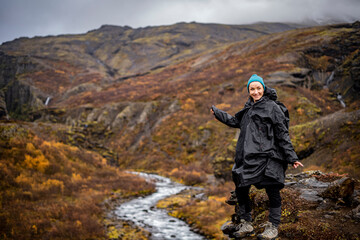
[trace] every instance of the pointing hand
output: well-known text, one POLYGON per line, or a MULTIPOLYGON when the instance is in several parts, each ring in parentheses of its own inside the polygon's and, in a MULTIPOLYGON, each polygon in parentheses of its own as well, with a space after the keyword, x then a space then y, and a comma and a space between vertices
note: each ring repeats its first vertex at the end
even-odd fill
POLYGON ((303 164, 298 161, 295 162, 291 165, 295 168, 297 168, 299 166, 303 167, 303 164))

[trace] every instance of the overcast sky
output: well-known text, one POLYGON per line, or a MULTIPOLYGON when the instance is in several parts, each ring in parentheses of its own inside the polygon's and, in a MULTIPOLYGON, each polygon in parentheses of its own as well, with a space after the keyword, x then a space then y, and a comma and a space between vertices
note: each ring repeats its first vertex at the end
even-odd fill
POLYGON ((260 21, 275 22, 298 22, 310 19, 322 22, 323 20, 335 18, 344 22, 350 22, 360 19, 360 0, 0 0, 0 43, 20 37, 28 37, 80 33, 99 28, 102 24, 109 24, 123 26, 127 25, 134 28, 150 26, 167 25, 179 22, 189 22, 235 24, 246 24, 260 21))

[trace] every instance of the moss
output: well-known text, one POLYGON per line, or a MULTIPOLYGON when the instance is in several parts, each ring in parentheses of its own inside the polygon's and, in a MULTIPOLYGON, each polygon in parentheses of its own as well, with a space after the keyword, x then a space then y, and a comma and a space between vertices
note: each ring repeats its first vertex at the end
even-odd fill
POLYGON ((117 229, 113 226, 110 226, 108 229, 107 237, 110 239, 119 239, 121 235, 121 231, 117 229))
POLYGON ((178 195, 170 197, 160 200, 156 205, 157 208, 166 209, 172 209, 177 208, 181 206, 183 206, 188 202, 191 197, 191 196, 184 197, 183 195, 178 195))
POLYGON ((316 127, 318 124, 315 121, 290 127, 290 134, 292 143, 296 152, 304 151, 310 147, 311 147, 315 146, 316 142, 313 137, 313 132, 316 127))
POLYGON ((149 238, 149 232, 148 232, 143 229, 139 227, 132 226, 129 224, 123 221, 122 226, 109 226, 107 230, 107 238, 111 240, 120 239, 126 239, 130 240, 131 239, 135 239, 144 240, 149 238))

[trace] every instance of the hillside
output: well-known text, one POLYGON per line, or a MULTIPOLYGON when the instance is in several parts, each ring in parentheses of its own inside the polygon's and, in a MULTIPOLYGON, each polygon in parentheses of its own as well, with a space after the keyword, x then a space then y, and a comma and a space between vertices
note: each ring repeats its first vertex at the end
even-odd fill
MULTIPOLYGON (((181 23, 169 26, 151 27, 137 29, 107 25, 84 34, 15 39, 0 46, 0 113, 2 129, 8 129, 8 119, 12 119, 10 128, 21 129, 26 128, 37 140, 32 137, 19 140, 19 146, 12 146, 12 142, 2 130, 2 149, 7 149, 8 155, 2 154, 1 164, 5 164, 11 173, 5 182, 14 183, 2 186, 3 196, 10 192, 27 191, 36 196, 39 186, 48 191, 46 183, 49 179, 62 180, 66 189, 73 173, 81 176, 97 167, 94 162, 84 169, 73 169, 71 174, 64 168, 57 167, 58 176, 53 176, 37 165, 20 163, 40 156, 39 149, 50 163, 55 148, 49 146, 60 146, 70 152, 65 159, 73 159, 72 155, 76 154, 76 161, 87 161, 79 155, 89 154, 116 172, 113 167, 157 172, 191 185, 200 184, 212 189, 207 185, 214 175, 217 179, 229 180, 237 131, 217 123, 209 113, 209 106, 214 105, 233 114, 240 110, 247 99, 246 82, 253 73, 263 76, 267 85, 276 89, 280 99, 290 110, 290 133, 297 154, 305 162, 305 170, 321 169, 326 172, 332 171, 360 178, 360 152, 358 145, 360 134, 360 89, 359 68, 360 23, 356 23, 301 28, 297 25, 274 23, 262 23, 251 25, 232 25, 181 23), (35 167, 38 173, 34 178, 38 185, 27 184, 24 189, 16 179, 20 176, 32 173, 35 167)), ((231 187, 228 181, 220 192, 223 196, 231 187)), ((62 185, 54 183, 60 192, 62 185)), ((138 192, 135 188, 127 191, 138 192)), ((215 194, 220 202, 222 197, 215 194)))
MULTIPOLYGON (((10 80, 15 78, 24 84, 35 88, 27 99, 23 99, 24 103, 29 100, 32 108, 37 109, 42 108, 48 97, 51 97, 50 105, 55 106, 59 105, 73 96, 80 94, 84 95, 90 91, 100 91, 131 77, 144 76, 158 69, 162 69, 206 50, 215 48, 224 44, 257 37, 279 31, 292 29, 296 26, 281 24, 264 24, 245 26, 230 26, 214 24, 181 23, 172 26, 152 27, 136 29, 106 25, 85 34, 75 35, 66 35, 54 37, 42 37, 30 39, 22 38, 4 44, 0 47, 3 79, 0 86, 2 88, 8 84, 10 80)), ((11 112, 22 112, 21 106, 7 102, 7 109, 11 112)))
POLYGON ((107 164, 105 159, 97 153, 65 144, 57 140, 56 133, 56 127, 48 124, 40 124, 13 122, 1 122, 0 127, 0 204, 1 208, 0 221, 0 239, 7 239, 102 239, 105 235, 102 219, 104 213, 100 202, 112 195, 118 195, 123 198, 142 195, 154 191, 154 186, 135 176, 121 171, 107 164))

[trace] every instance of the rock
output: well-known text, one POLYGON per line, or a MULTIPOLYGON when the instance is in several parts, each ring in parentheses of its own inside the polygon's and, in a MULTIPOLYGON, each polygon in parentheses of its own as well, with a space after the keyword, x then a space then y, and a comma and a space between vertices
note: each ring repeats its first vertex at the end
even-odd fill
POLYGON ((74 96, 84 92, 97 91, 101 90, 99 89, 101 88, 97 86, 93 83, 84 83, 79 85, 78 85, 72 88, 71 88, 64 93, 62 97, 64 99, 66 99, 72 96, 74 96))
POLYGON ((336 199, 343 199, 347 201, 350 200, 350 199, 354 192, 355 183, 354 179, 348 177, 344 177, 331 183, 327 189, 323 192, 322 191, 321 196, 325 198, 336 199))
POLYGON ((356 213, 358 214, 355 214, 354 218, 356 221, 360 221, 360 213, 356 213))
POLYGON ((315 188, 327 188, 329 185, 329 183, 319 181, 314 177, 311 178, 303 179, 298 182, 308 186, 315 188))
POLYGON ((229 235, 236 231, 236 226, 232 221, 228 221, 224 223, 221 227, 222 228, 220 228, 223 233, 229 235))
POLYGON ((324 218, 329 219, 333 219, 334 217, 335 216, 327 215, 328 214, 324 215, 324 218))
POLYGON ((302 179, 309 178, 315 175, 318 176, 325 174, 318 170, 311 170, 313 171, 308 171, 295 174, 287 174, 286 177, 287 180, 296 180, 298 181, 302 179))
POLYGON ((317 180, 314 176, 315 175, 319 175, 323 174, 322 172, 318 171, 307 171, 309 172, 304 172, 292 175, 293 174, 289 174, 285 177, 288 182, 285 183, 285 186, 297 189, 301 194, 300 197, 308 201, 313 202, 321 203, 324 200, 322 196, 320 196, 321 193, 326 190, 330 183, 317 180))
POLYGON ((193 199, 194 198, 201 201, 206 201, 208 198, 205 193, 198 193, 200 194, 193 195, 193 199))
POLYGON ((291 182, 287 182, 286 181, 285 186, 291 186, 297 184, 297 182, 293 181, 291 182))
POLYGON ((354 220, 359 221, 360 221, 360 205, 358 206, 354 209, 351 211, 351 215, 354 220))
POLYGON ((355 190, 353 195, 352 196, 352 204, 353 206, 357 206, 360 205, 360 192, 359 190, 355 190))
POLYGON ((276 85, 278 84, 292 86, 299 86, 308 85, 309 80, 308 76, 311 74, 311 70, 306 68, 296 68, 291 71, 280 71, 274 72, 268 75, 267 83, 271 84, 272 85, 276 85))
POLYGON ((5 99, 5 95, 3 91, 1 89, 0 94, 0 119, 7 118, 8 115, 6 105, 5 99))
POLYGON ((226 83, 222 85, 222 88, 226 91, 234 91, 235 89, 234 85, 232 84, 234 83, 226 83))
POLYGON ((308 189, 301 189, 299 190, 301 194, 300 197, 308 201, 313 202, 322 202, 323 200, 323 198, 319 196, 317 191, 316 190, 308 189))
POLYGON ((329 201, 325 199, 326 200, 321 201, 319 205, 316 209, 319 210, 330 210, 335 208, 335 203, 331 201, 329 201))

